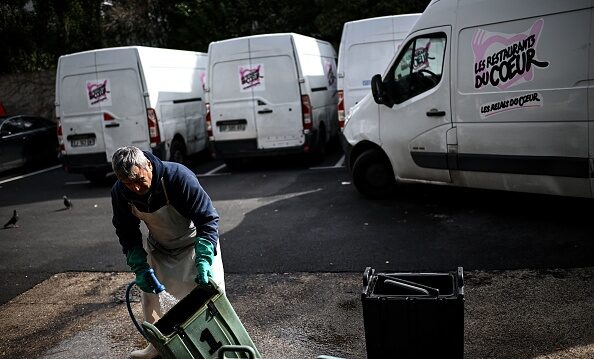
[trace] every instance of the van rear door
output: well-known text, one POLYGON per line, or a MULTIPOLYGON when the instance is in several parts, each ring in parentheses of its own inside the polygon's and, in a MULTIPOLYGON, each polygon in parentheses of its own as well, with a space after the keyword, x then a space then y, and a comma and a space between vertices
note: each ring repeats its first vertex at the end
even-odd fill
POLYGON ((255 144, 257 135, 254 114, 254 104, 252 92, 252 87, 257 84, 260 79, 258 68, 252 68, 248 59, 249 45, 247 39, 238 39, 234 41, 217 43, 216 47, 213 51, 212 65, 208 76, 211 82, 210 106, 213 135, 216 141, 245 140, 252 140, 255 144))
MULTIPOLYGON (((103 89, 99 84, 96 71, 94 51, 77 54, 60 58, 58 85, 59 91, 58 99, 59 107, 59 114, 62 125, 64 140, 65 151, 70 156, 74 155, 101 154, 105 152, 102 125, 102 115, 100 107, 94 101, 103 97, 100 93, 103 89)), ((108 162, 106 157, 104 163, 108 162)))
POLYGON ((300 146, 304 143, 303 127, 301 112, 301 101, 296 63, 294 58, 292 42, 290 36, 282 36, 272 37, 258 37, 250 39, 250 67, 258 70, 260 77, 258 82, 251 87, 252 94, 255 106, 255 122, 258 135, 258 149, 269 149, 300 146))
POLYGON ((101 114, 101 126, 107 158, 110 159, 117 148, 128 145, 133 145, 146 150, 150 148, 144 95, 136 48, 108 51, 99 51, 96 56, 97 86, 106 86, 106 96, 98 103, 101 114))

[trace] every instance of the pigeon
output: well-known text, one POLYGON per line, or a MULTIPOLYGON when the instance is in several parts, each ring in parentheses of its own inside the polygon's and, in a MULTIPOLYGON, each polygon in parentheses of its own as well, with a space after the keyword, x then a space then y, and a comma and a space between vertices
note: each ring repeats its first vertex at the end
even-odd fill
POLYGON ((13 215, 10 219, 4 226, 4 228, 18 227, 18 225, 16 224, 18 220, 18 215, 16 210, 14 210, 13 213, 13 215))
POLYGON ((64 204, 66 208, 67 209, 71 209, 73 205, 72 204, 71 200, 67 198, 68 197, 64 195, 63 198, 64 204))

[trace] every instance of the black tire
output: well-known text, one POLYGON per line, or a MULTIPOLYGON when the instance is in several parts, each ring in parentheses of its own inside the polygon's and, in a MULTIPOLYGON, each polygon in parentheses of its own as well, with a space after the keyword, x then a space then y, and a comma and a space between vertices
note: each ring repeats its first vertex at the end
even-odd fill
POLYGON ((232 170, 242 170, 243 168, 243 162, 244 162, 242 158, 226 158, 225 157, 224 162, 228 169, 232 170))
POLYGON ((371 198, 384 198, 393 195, 395 191, 395 180, 393 171, 390 163, 387 157, 381 151, 374 149, 370 149, 365 151, 355 159, 352 169, 352 174, 353 182, 358 191, 364 195, 371 198))
POLYGON ((183 164, 186 163, 186 150, 185 146, 183 142, 177 139, 173 139, 171 144, 170 151, 170 160, 171 162, 175 162, 183 164))
POLYGON ((107 172, 103 171, 94 171, 90 172, 87 172, 83 173, 84 177, 88 180, 93 184, 98 185, 104 184, 106 181, 106 176, 107 172))
POLYGON ((316 138, 316 152, 318 156, 323 157, 325 156, 326 152, 326 131, 324 126, 322 124, 319 129, 316 138))

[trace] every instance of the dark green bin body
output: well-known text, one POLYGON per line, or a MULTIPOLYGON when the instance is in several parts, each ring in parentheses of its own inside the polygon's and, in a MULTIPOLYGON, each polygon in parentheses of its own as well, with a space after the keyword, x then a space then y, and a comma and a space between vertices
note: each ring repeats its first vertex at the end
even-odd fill
MULTIPOLYGON (((257 358, 262 358, 224 293, 215 286, 208 288, 196 288, 181 300, 153 325, 145 321, 142 325, 148 339, 159 351, 163 359, 205 359, 218 358, 219 349, 225 346, 247 346, 253 349, 257 358)), ((224 358, 253 358, 245 352, 226 352, 224 358)))

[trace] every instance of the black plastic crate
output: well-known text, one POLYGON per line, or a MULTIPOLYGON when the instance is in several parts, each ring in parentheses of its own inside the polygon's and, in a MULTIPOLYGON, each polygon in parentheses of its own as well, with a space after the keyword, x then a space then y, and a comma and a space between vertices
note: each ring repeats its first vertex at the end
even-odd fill
POLYGON ((362 300, 365 335, 368 359, 391 358, 396 359, 463 358, 464 350, 464 288, 462 267, 458 267, 457 271, 446 273, 377 273, 369 267, 364 271, 362 300))

